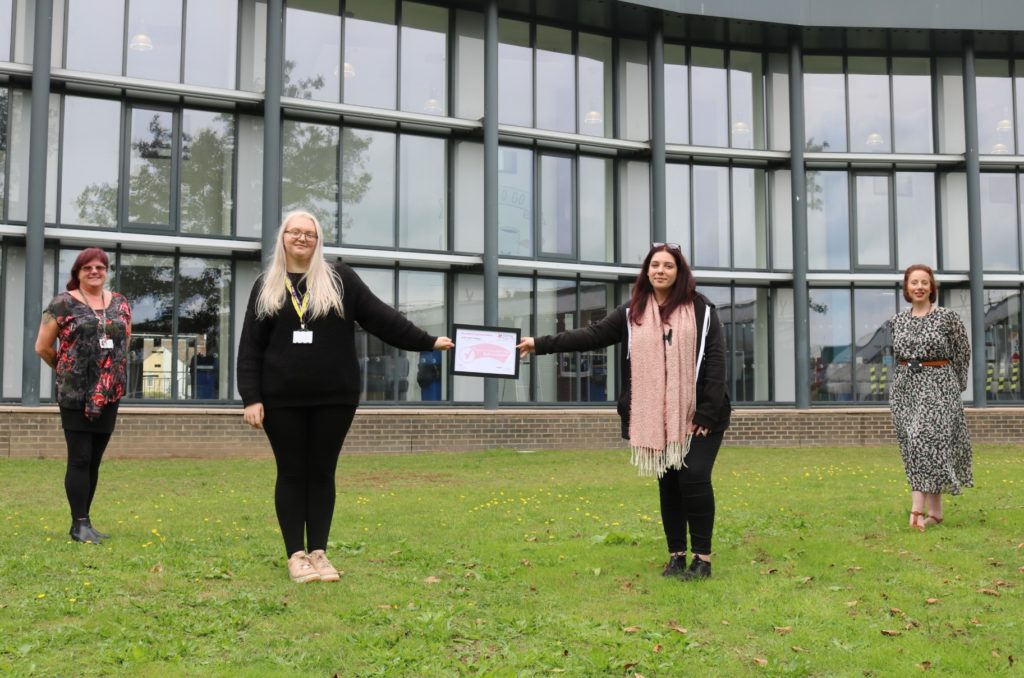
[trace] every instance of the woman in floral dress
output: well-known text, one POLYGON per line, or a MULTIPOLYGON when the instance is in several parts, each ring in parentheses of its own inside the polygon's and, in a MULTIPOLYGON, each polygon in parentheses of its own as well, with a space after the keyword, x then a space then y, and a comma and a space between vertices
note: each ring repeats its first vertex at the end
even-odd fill
POLYGON ((96 530, 90 522, 90 508, 96 491, 100 462, 115 425, 119 401, 126 389, 126 356, 131 330, 131 313, 128 301, 121 295, 104 289, 109 264, 107 254, 98 248, 88 248, 79 255, 73 264, 66 291, 54 297, 44 312, 35 347, 36 352, 56 373, 57 400, 68 450, 65 488, 72 518, 70 536, 75 541, 98 544, 108 536, 96 530))
POLYGON ((942 493, 960 495, 962 488, 973 487, 971 442, 966 424, 961 394, 966 388, 970 357, 970 344, 963 323, 954 311, 936 305, 937 285, 931 268, 921 263, 906 268, 903 287, 904 298, 911 303, 911 308, 895 315, 890 321, 896 365, 890 396, 892 418, 912 496, 910 526, 919 531, 943 521, 942 493))

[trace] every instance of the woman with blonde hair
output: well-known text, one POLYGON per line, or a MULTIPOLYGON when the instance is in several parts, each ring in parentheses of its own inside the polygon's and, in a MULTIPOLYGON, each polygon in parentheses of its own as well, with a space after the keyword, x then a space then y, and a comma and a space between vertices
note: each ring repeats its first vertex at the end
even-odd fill
POLYGON ((323 256, 323 230, 315 217, 306 211, 289 214, 279 227, 272 262, 254 284, 246 310, 238 353, 237 382, 244 406, 244 422, 266 432, 276 461, 275 507, 285 545, 290 579, 296 582, 337 581, 341 576, 325 555, 335 502, 335 473, 340 450, 352 422, 360 395, 360 376, 355 347, 355 323, 391 345, 408 351, 445 350, 454 345, 448 337, 432 337, 375 296, 351 268, 340 262, 332 266, 323 256))

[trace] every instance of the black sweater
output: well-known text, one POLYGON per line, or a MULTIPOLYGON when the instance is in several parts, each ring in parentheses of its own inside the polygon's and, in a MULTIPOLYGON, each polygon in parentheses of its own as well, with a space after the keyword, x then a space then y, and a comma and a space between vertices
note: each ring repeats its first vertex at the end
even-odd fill
MULTIPOLYGON (((262 287, 263 275, 256 281, 250 295, 239 345, 237 368, 238 389, 244 404, 262 403, 268 407, 329 405, 338 404, 357 405, 360 393, 360 374, 355 347, 355 323, 387 343, 404 350, 421 351, 432 349, 436 339, 419 328, 400 313, 377 298, 349 266, 340 263, 335 267, 342 279, 344 319, 334 312, 307 322, 307 328, 313 332, 313 342, 309 344, 293 344, 293 331, 300 329, 298 316, 289 299, 274 316, 256 319, 256 301, 262 287)), ((305 292, 304 283, 298 290, 300 295, 305 292)))
MULTIPOLYGON (((731 404, 727 386, 726 356, 724 336, 714 305, 705 297, 698 293, 694 300, 698 355, 705 314, 711 313, 707 334, 704 338, 704 358, 697 367, 696 408, 693 423, 715 432, 724 431, 730 424, 731 404)), ((538 355, 575 351, 589 351, 621 343, 620 362, 622 370, 622 385, 617 405, 622 422, 622 437, 628 439, 631 397, 631 366, 628 346, 629 336, 626 310, 628 305, 624 304, 600 321, 589 326, 552 335, 535 338, 535 349, 538 355)))

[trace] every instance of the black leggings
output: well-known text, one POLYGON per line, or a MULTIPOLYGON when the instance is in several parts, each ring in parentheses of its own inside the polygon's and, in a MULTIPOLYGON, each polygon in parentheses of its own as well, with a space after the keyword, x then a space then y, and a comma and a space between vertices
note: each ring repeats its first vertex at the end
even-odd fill
POLYGON ((687 467, 677 470, 669 469, 659 481, 660 502, 663 525, 670 553, 681 553, 687 551, 687 535, 688 531, 693 554, 710 555, 715 511, 714 493, 711 482, 712 470, 725 432, 709 433, 706 437, 694 436, 685 460, 687 467))
POLYGON ((335 472, 342 445, 353 420, 356 407, 349 405, 331 406, 266 408, 263 425, 275 456, 277 475, 275 490, 275 508, 288 556, 298 551, 326 550, 335 504, 335 472))
POLYGON ((71 513, 73 519, 85 518, 89 517, 90 508, 94 497, 98 481, 98 473, 103 454, 112 434, 70 430, 64 430, 68 451, 67 467, 65 477, 65 488, 71 513))

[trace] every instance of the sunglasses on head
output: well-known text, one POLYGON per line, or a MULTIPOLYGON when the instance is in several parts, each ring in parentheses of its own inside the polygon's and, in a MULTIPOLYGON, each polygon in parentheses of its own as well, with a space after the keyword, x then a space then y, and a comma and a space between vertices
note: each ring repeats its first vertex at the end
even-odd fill
POLYGON ((676 251, 681 253, 682 250, 680 245, 676 243, 655 242, 651 244, 653 249, 658 249, 664 247, 668 249, 676 251))

